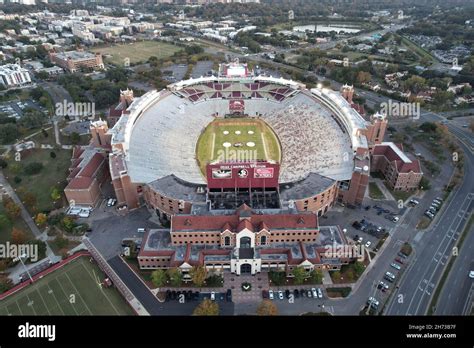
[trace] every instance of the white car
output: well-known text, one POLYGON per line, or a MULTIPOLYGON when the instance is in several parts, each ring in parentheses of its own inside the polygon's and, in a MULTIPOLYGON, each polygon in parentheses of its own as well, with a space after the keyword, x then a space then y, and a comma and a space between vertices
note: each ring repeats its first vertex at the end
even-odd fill
POLYGON ((315 288, 312 288, 311 290, 313 298, 318 298, 318 294, 315 288))
POLYGON ((284 296, 283 291, 280 290, 278 293, 279 299, 282 300, 284 299, 284 296))
POLYGON ((469 273, 469 277, 474 279, 474 271, 470 271, 469 273))
POLYGON ((274 299, 274 294, 273 290, 269 290, 269 299, 272 300, 274 299))
POLYGON ((317 292, 318 296, 320 299, 323 298, 322 292, 320 288, 317 288, 317 292))
POLYGON ((369 297, 368 301, 367 302, 368 305, 374 309, 377 309, 379 305, 379 301, 378 301, 373 297, 369 297))
POLYGON ((401 268, 401 266, 396 263, 391 263, 391 267, 396 268, 394 269, 400 270, 401 268))
POLYGON ((215 291, 211 292, 210 297, 211 300, 214 301, 215 301, 215 292, 213 292, 215 291))
POLYGON ((372 243, 370 242, 372 241, 368 241, 365 243, 365 247, 368 248, 369 248, 372 243))

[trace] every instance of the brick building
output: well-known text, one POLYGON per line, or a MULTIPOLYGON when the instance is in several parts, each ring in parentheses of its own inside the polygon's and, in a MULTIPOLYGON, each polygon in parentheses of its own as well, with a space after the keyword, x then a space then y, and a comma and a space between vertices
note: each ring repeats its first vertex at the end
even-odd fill
POLYGON ((421 180, 423 175, 419 160, 410 157, 404 153, 401 145, 397 145, 391 142, 384 142, 378 145, 375 145, 372 152, 371 167, 371 172, 379 172, 382 174, 388 185, 392 190, 411 191, 418 189, 421 180))

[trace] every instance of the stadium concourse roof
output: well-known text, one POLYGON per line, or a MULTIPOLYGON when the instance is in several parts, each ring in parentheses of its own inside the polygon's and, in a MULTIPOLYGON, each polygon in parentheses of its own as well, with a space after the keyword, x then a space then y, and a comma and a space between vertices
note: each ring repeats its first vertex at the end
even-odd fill
POLYGON ((301 180, 290 183, 280 185, 280 196, 283 201, 298 200, 312 196, 316 193, 323 192, 334 184, 335 180, 325 177, 316 173, 310 173, 306 178, 301 180))

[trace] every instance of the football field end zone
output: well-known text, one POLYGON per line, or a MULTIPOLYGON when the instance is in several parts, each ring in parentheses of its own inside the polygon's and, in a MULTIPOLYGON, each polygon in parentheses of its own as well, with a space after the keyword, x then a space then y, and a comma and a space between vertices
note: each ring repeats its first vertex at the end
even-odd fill
MULTIPOLYGON (((58 269, 59 269, 68 264, 72 261, 80 257, 85 256, 91 256, 90 252, 85 251, 81 251, 74 254, 65 259, 60 261, 60 262, 55 264, 43 271, 39 273, 32 277, 33 281, 36 281, 58 269)), ((0 295, 0 301, 11 295, 21 290, 31 284, 31 280, 29 279, 15 286, 11 289, 7 291, 0 295)))
POLYGON ((79 316, 86 315, 133 315, 129 304, 125 305, 122 295, 116 293, 116 286, 109 290, 98 286, 101 280, 101 270, 96 262, 91 262, 91 254, 85 250, 73 255, 52 267, 34 277, 34 282, 27 281, 5 294, 0 302, 0 312, 1 316, 20 315, 37 315, 41 316, 56 315, 62 316, 67 315, 79 316), (75 302, 70 302, 72 293, 75 297, 75 302), (90 287, 98 283, 94 288, 90 287), (48 277, 44 278, 47 272, 48 277))
POLYGON ((91 255, 97 263, 98 267, 111 279, 116 288, 124 298, 129 305, 136 314, 140 316, 149 316, 150 314, 115 272, 112 268, 103 257, 100 253, 94 246, 87 237, 83 237, 83 243, 85 244, 91 255))

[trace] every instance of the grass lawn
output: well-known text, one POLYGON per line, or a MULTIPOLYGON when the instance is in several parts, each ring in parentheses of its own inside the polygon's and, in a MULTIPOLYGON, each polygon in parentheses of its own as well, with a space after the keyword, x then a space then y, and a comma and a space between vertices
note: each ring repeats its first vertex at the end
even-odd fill
POLYGON ((369 185, 369 196, 373 199, 384 199, 385 197, 384 195, 375 182, 370 182, 369 185))
POLYGON ((231 118, 216 120, 209 124, 200 137, 197 146, 197 157, 202 173, 205 174, 206 163, 216 160, 269 160, 280 161, 281 157, 281 153, 279 143, 275 134, 271 128, 264 122, 260 120, 251 118, 231 118), (229 143, 229 147, 224 146, 225 143, 229 143), (255 146, 249 146, 251 142, 255 146), (234 146, 239 143, 241 146, 234 146), (228 131, 228 135, 223 133, 228 131), (240 131, 240 135, 235 133, 240 131))
POLYGON ((142 42, 120 44, 107 47, 95 48, 90 51, 99 52, 104 55, 105 61, 117 65, 123 66, 125 58, 130 58, 130 64, 134 64, 140 62, 146 62, 150 56, 155 56, 159 59, 169 57, 182 48, 167 43, 155 41, 140 41, 142 42), (112 57, 107 57, 108 54, 112 57))
POLYGON ((329 298, 343 298, 348 296, 352 290, 351 287, 335 287, 331 288, 327 288, 326 291, 329 298))
MULTIPOLYGON (((34 236, 31 231, 27 225, 21 217, 20 217, 14 221, 9 221, 9 223, 4 226, 3 225, 0 229, 0 243, 4 243, 11 240, 11 232, 13 227, 14 227, 23 231, 27 236, 28 240, 33 239, 34 239, 34 236)), ((0 214, 5 214, 5 210, 2 203, 1 205, 0 203, 0 214)))
POLYGON ((94 264, 90 263, 86 256, 75 260, 16 293, 0 301, 0 315, 133 315, 133 311, 115 288, 104 288, 99 285, 105 277, 104 273, 94 264), (71 295, 75 295, 75 303, 70 303, 71 295))
POLYGON ((431 221, 428 217, 424 216, 422 216, 416 227, 416 229, 420 230, 424 230, 424 229, 428 228, 431 222, 431 221))
POLYGON ((51 191, 52 187, 57 186, 62 182, 66 180, 67 174, 67 170, 70 166, 71 150, 53 150, 56 154, 56 158, 50 158, 50 150, 35 149, 21 160, 17 162, 12 157, 8 161, 8 167, 4 169, 4 173, 7 178, 14 189, 24 188, 28 192, 35 194, 37 200, 36 211, 41 211, 53 209, 53 203, 51 197, 51 191), (43 168, 39 174, 29 176, 25 174, 23 170, 25 166, 33 162, 42 162, 43 168), (22 180, 19 184, 15 183, 13 178, 18 175, 22 180), (19 172, 14 171, 15 164, 19 172))
POLYGON ((394 198, 398 201, 399 200, 403 200, 404 202, 414 194, 416 192, 410 191, 402 191, 396 190, 398 191, 391 190, 389 189, 394 198))

